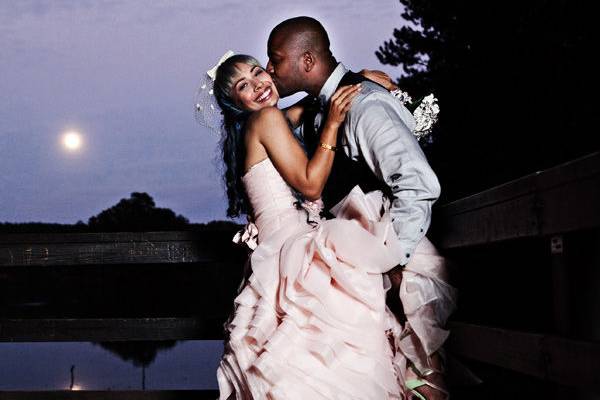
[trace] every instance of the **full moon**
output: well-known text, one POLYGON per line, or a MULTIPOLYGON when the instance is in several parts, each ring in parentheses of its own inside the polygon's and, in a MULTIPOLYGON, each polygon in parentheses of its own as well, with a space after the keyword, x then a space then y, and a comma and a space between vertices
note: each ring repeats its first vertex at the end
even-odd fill
POLYGON ((63 136, 63 144, 68 150, 73 151, 78 150, 81 146, 81 136, 78 132, 72 131, 68 132, 66 132, 63 136))

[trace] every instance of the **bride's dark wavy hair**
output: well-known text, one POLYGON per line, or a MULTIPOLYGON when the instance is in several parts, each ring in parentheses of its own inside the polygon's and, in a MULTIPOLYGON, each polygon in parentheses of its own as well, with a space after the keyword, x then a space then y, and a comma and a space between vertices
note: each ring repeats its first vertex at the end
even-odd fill
POLYGON ((223 113, 224 118, 221 141, 220 143, 225 170, 224 179, 228 201, 227 216, 233 218, 249 212, 249 202, 241 179, 244 173, 244 165, 246 154, 244 135, 247 120, 252 112, 239 108, 232 99, 232 91, 234 83, 233 79, 240 72, 236 64, 243 63, 252 66, 262 67, 259 61, 248 55, 239 54, 229 58, 218 67, 214 84, 214 95, 223 113))

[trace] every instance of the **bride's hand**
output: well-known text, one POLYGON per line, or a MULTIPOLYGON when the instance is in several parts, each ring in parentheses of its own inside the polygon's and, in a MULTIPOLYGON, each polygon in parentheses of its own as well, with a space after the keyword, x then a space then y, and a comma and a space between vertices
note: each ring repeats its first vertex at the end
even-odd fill
POLYGON ((392 91, 398 89, 398 86, 393 83, 391 77, 383 71, 375 70, 371 70, 363 69, 359 73, 368 79, 373 81, 385 87, 388 91, 392 91))
POLYGON ((326 124, 333 128, 337 129, 344 121, 345 117, 351 106, 351 103, 354 98, 359 92, 361 85, 360 83, 355 85, 343 86, 337 89, 331 99, 326 124))

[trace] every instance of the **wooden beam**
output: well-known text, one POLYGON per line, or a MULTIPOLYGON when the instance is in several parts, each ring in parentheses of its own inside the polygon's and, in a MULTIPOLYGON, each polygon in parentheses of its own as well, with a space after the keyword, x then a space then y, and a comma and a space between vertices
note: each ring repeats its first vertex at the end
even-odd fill
POLYGON ((451 333, 447 343, 447 348, 451 353, 557 383, 567 385, 596 390, 600 389, 600 343, 574 340, 550 335, 531 333, 519 332, 458 322, 451 322, 449 326, 451 333))
POLYGON ((53 319, 0 319, 0 342, 75 341, 124 341, 147 340, 211 340, 222 339, 223 331, 221 320, 201 318, 113 318, 77 319, 55 318, 53 319))
POLYGON ((223 258, 223 251, 230 244, 233 233, 228 231, 200 233, 175 232, 128 232, 106 233, 36 234, 8 234, 0 235, 0 266, 41 266, 64 265, 119 264, 184 263, 205 262, 223 258))
POLYGON ((159 231, 155 232, 111 232, 89 233, 22 233, 0 234, 0 239, 3 244, 18 244, 23 243, 42 244, 51 243, 57 244, 66 243, 119 243, 132 241, 133 242, 195 241, 210 237, 213 232, 207 234, 198 232, 178 231, 159 231))
POLYGON ((434 234, 437 243, 440 247, 449 249, 496 242, 524 237, 532 237, 550 235, 600 227, 600 153, 595 153, 586 157, 540 172, 525 177, 448 204, 436 209, 434 217, 434 234))
POLYGON ((61 400, 65 399, 82 400, 188 400, 193 400, 214 399, 218 397, 218 390, 150 390, 146 391, 136 390, 118 391, 120 390, 97 391, 79 390, 75 391, 69 390, 58 390, 56 391, 0 391, 0 400, 61 400))

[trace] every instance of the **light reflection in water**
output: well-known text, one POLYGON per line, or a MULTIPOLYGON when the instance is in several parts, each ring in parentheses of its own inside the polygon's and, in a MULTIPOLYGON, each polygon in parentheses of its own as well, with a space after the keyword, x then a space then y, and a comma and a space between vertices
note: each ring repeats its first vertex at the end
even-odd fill
POLYGON ((123 342, 118 344, 118 350, 115 350, 114 343, 61 342, 0 343, 0 390, 138 390, 142 389, 151 390, 209 390, 217 388, 215 372, 222 352, 222 341, 189 341, 168 342, 169 349, 157 342, 142 351, 139 342, 123 342), (109 352, 103 345, 108 345, 109 352))

